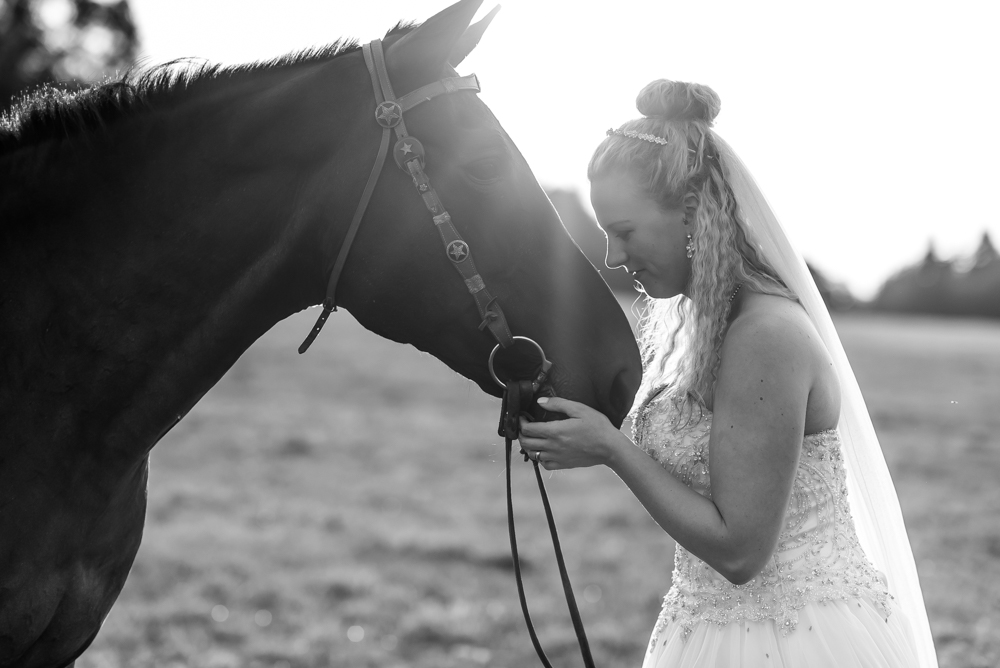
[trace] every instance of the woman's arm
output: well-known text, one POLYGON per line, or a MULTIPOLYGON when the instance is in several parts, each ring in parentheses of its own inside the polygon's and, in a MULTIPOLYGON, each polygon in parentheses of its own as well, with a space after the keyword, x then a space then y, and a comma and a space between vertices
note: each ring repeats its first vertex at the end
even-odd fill
POLYGON ((763 315, 749 314, 734 321, 725 339, 714 399, 714 413, 710 447, 711 500, 688 488, 634 445, 601 414, 581 404, 558 398, 549 399, 545 409, 566 413, 570 419, 557 422, 522 424, 521 446, 532 453, 541 452, 544 468, 559 469, 604 464, 613 469, 662 528, 683 546, 737 585, 747 581, 760 571, 772 555, 781 528, 796 471, 804 430, 806 407, 815 372, 815 336, 805 317, 786 309, 768 309, 763 315))

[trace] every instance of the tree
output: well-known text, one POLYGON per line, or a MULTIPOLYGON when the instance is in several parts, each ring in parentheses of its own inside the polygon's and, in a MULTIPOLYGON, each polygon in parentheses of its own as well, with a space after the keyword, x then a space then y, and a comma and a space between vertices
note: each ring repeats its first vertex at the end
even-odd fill
POLYGON ((94 82, 117 69, 127 68, 133 63, 138 45, 138 37, 127 0, 0 0, 0 113, 9 108, 19 95, 43 84, 62 83, 72 87, 94 82))
POLYGON ((981 270, 993 267, 1000 261, 1000 253, 998 253, 991 240, 988 233, 984 231, 980 244, 972 259, 973 263, 973 269, 977 269, 981 270))
POLYGON ((931 246, 922 261, 904 269, 888 279, 882 287, 873 305, 878 310, 944 315, 1000 317, 1000 258, 988 235, 984 233, 978 249, 970 256, 948 261, 939 259, 931 246))

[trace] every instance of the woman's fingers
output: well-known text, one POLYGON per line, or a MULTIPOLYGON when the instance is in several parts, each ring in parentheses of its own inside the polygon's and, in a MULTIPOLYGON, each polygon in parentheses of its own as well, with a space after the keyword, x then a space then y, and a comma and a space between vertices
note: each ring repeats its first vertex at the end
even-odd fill
POLYGON ((539 460, 541 456, 540 463, 545 463, 547 457, 550 461, 555 455, 556 444, 546 438, 539 438, 526 434, 523 429, 518 439, 521 449, 525 451, 531 459, 539 460))
POLYGON ((522 433, 518 439, 521 448, 532 453, 543 449, 542 445, 543 441, 539 439, 534 439, 522 433))
POLYGON ((540 398, 538 403, 547 411, 563 413, 570 419, 547 422, 532 422, 521 418, 519 441, 522 448, 546 470, 552 470, 595 465, 596 461, 589 444, 594 438, 601 425, 597 417, 604 418, 600 414, 581 403, 556 397, 540 398))
POLYGON ((559 422, 532 422, 520 417, 520 433, 530 437, 541 438, 551 438, 556 435, 561 431, 562 427, 559 422))
POLYGON ((541 451, 541 465, 548 470, 580 468, 606 463, 610 452, 609 445, 619 433, 602 414, 580 403, 564 399, 551 397, 539 402, 546 410, 564 413, 568 419, 545 422, 533 422, 521 419, 519 440, 522 448, 535 460, 541 451))
POLYGON ((537 461, 540 466, 547 470, 553 470, 565 468, 564 466, 559 463, 558 458, 551 452, 531 450, 526 447, 523 449, 527 452, 530 459, 537 461))
POLYGON ((541 430, 537 430, 533 427, 534 423, 525 419, 526 418, 520 417, 520 426, 519 431, 520 437, 537 437, 541 435, 541 430))
POLYGON ((540 397, 537 401, 538 405, 547 411, 562 413, 570 417, 582 417, 590 409, 584 404, 563 398, 557 397, 540 397))

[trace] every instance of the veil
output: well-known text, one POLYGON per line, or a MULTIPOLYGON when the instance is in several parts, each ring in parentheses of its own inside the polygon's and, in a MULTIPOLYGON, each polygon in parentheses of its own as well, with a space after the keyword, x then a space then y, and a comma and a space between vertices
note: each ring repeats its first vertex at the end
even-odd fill
POLYGON ((889 591, 907 617, 914 635, 919 668, 937 668, 937 660, 915 564, 896 493, 861 391, 827 308, 801 255, 791 246, 783 229, 746 166, 729 145, 713 132, 712 138, 718 148, 725 175, 747 224, 746 234, 789 288, 797 295, 830 354, 841 386, 842 404, 838 429, 841 439, 847 479, 849 501, 859 540, 867 556, 876 568, 887 576, 889 591))

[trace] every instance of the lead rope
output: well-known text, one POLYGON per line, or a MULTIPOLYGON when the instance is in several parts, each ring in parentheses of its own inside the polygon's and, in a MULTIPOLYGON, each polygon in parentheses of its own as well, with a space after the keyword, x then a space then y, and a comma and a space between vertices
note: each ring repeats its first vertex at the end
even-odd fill
MULTIPOLYGON (((534 392, 531 381, 511 381, 507 382, 502 401, 501 416, 498 434, 505 439, 507 515, 512 558, 520 603, 531 641, 544 668, 552 667, 538 639, 529 615, 522 579, 514 524, 511 482, 512 442, 519 437, 519 420, 522 408, 531 402, 534 392)), ((585 668, 595 668, 585 631, 572 588, 562 553, 554 519, 537 461, 531 458, 544 509, 567 604, 578 641, 585 668)), ((525 451, 521 450, 526 462, 530 459, 525 451)))

